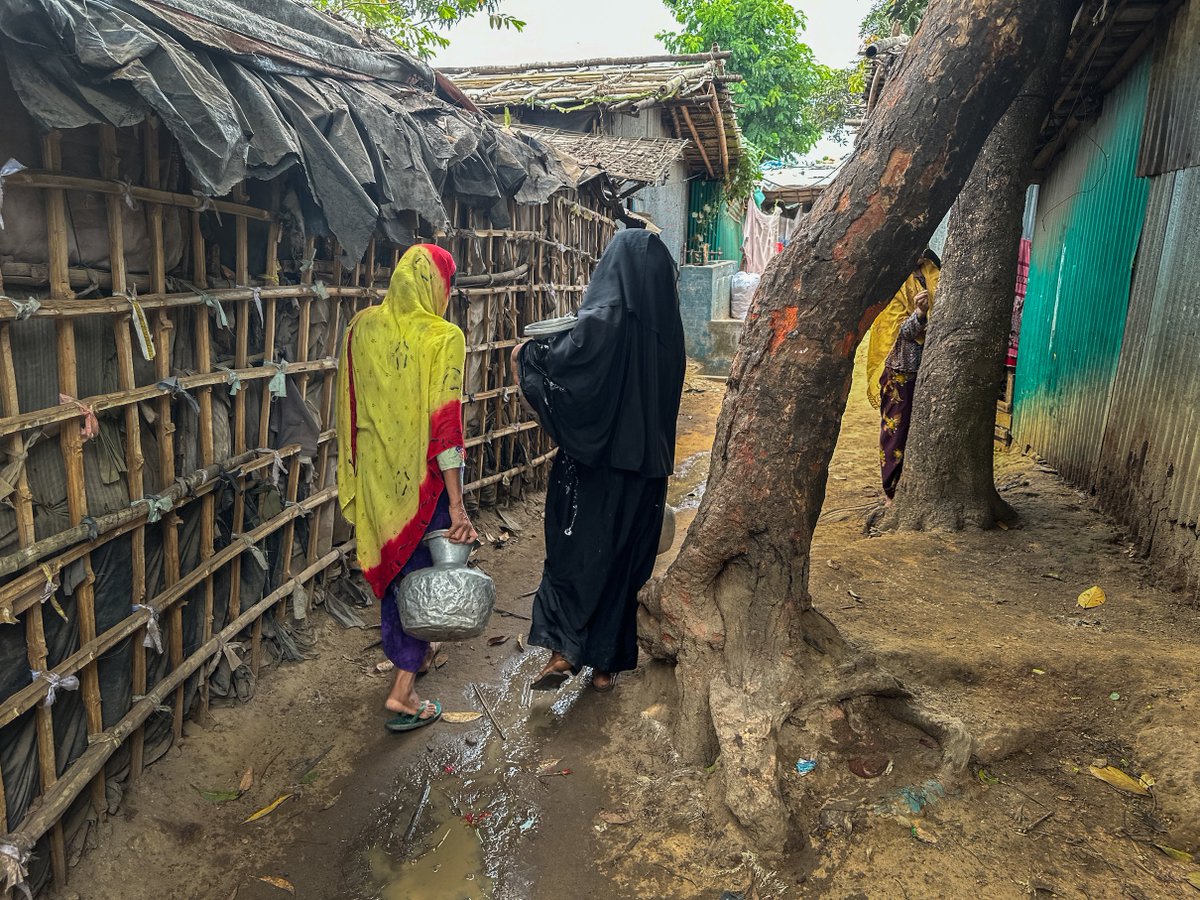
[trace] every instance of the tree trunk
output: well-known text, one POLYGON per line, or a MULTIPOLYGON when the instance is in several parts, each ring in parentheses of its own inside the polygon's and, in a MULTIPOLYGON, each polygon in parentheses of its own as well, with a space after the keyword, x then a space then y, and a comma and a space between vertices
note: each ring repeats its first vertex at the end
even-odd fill
POLYGON ((989 137, 951 214, 944 274, 940 282, 916 389, 911 430, 897 499, 882 525, 914 530, 992 528, 998 520, 1015 525, 1016 513, 999 495, 994 482, 994 431, 1013 305, 1019 243, 1033 151, 1065 51, 1068 28, 1066 22, 1046 23, 1049 31, 1045 52, 1021 94, 1016 98, 989 137))
MULTIPOLYGON (((652 654, 675 659, 681 698, 675 725, 676 748, 691 763, 711 764, 720 752, 725 802, 756 845, 779 849, 792 828, 781 794, 777 736, 781 724, 820 703, 865 693, 903 694, 899 684, 851 649, 830 622, 813 609, 808 591, 809 549, 825 493, 828 468, 851 384, 855 348, 961 189, 984 142, 1043 52, 1049 18, 1067 15, 1062 0, 935 0, 848 163, 807 217, 807 226, 765 273, 732 370, 714 444, 708 489, 681 552, 663 579, 646 586, 642 635, 652 654)), ((957 741, 953 750, 965 766, 964 747, 957 741)))

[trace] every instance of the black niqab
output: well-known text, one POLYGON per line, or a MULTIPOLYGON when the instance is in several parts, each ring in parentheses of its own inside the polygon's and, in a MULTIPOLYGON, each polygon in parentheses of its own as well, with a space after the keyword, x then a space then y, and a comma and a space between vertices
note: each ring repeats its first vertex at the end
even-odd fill
POLYGON ((676 267, 662 239, 644 229, 619 231, 606 249, 592 277, 574 330, 528 344, 520 354, 520 380, 522 391, 548 433, 569 456, 589 467, 603 467, 637 473, 647 478, 664 478, 673 473, 676 425, 686 365, 682 324, 680 318, 676 267))

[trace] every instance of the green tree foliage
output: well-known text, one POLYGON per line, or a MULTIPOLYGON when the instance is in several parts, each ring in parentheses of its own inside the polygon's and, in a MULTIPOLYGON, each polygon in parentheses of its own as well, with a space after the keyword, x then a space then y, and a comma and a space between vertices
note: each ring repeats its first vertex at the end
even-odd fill
POLYGON ((873 0, 872 6, 861 24, 859 33, 863 40, 891 36, 894 25, 898 25, 902 34, 912 36, 917 30, 928 4, 928 0, 873 0))
POLYGON ((680 25, 680 31, 665 31, 657 35, 671 53, 703 53, 716 44, 733 54, 727 67, 745 80, 729 86, 739 109, 739 120, 747 141, 764 156, 788 161, 806 152, 833 126, 842 102, 838 98, 838 83, 844 75, 817 62, 810 48, 799 39, 805 25, 805 17, 786 0, 663 0, 680 25))
POLYGON ((385 34, 405 50, 422 58, 428 58, 451 43, 444 32, 464 20, 480 14, 487 14, 491 28, 522 30, 526 23, 500 11, 502 0, 310 0, 316 7, 347 18, 367 28, 385 34))

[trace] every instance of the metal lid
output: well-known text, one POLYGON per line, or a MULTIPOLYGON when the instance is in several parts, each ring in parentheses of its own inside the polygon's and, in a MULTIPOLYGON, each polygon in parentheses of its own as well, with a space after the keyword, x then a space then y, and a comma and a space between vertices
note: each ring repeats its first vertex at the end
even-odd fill
POLYGON ((526 337, 544 337, 568 331, 574 328, 578 321, 577 317, 573 315, 545 320, 529 324, 524 331, 526 337))

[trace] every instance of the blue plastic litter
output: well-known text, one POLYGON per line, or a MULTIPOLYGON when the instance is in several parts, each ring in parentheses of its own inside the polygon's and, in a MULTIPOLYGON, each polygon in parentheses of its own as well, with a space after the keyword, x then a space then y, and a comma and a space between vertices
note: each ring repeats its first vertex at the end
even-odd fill
POLYGON ((803 776, 809 774, 814 771, 817 765, 816 760, 804 759, 802 758, 796 762, 796 771, 803 776))

